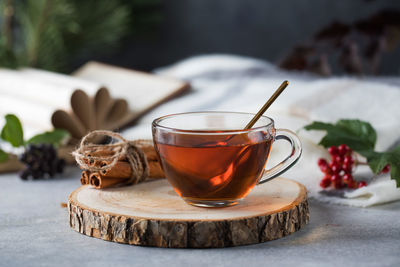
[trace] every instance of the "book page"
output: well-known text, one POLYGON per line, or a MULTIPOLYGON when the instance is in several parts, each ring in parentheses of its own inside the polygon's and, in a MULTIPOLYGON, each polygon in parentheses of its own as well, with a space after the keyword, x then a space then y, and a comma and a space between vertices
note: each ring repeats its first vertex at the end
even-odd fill
POLYGON ((110 89, 110 91, 114 96, 123 98, 127 100, 132 111, 139 112, 147 109, 157 104, 161 100, 165 99, 174 94, 178 91, 187 87, 187 83, 171 78, 163 77, 141 72, 117 67, 95 62, 89 62, 72 74, 75 76, 90 81, 97 82, 110 89))
POLYGON ((72 93, 76 88, 80 88, 92 96, 99 86, 99 84, 82 80, 64 75, 40 70, 26 69, 16 70, 0 69, 0 125, 4 125, 4 116, 11 113, 17 115, 23 125, 25 133, 25 137, 28 138, 34 134, 52 129, 51 120, 52 113, 58 109, 70 110, 70 97, 72 93))
POLYGON ((116 120, 112 127, 119 128, 127 124, 164 101, 187 89, 188 85, 184 82, 177 80, 107 65, 95 62, 89 62, 75 72, 73 76, 34 69, 25 68, 18 70, 0 69, 0 125, 4 125, 4 115, 11 113, 17 115, 23 124, 26 138, 41 132, 52 129, 51 118, 53 112, 59 109, 71 111, 70 99, 72 94, 77 88, 84 91, 92 98, 101 86, 106 86, 113 98, 121 98, 127 100, 129 107, 130 113, 120 120, 116 120))

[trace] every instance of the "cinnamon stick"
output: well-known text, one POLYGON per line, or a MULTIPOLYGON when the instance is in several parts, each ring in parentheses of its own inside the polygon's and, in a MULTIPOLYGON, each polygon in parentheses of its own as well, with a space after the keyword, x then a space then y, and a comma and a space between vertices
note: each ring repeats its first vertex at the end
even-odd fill
MULTIPOLYGON (((100 171, 100 175, 107 177, 128 178, 132 177, 132 171, 131 167, 129 163, 125 161, 117 161, 117 163, 109 170, 104 170, 100 171)), ((160 178, 164 177, 164 173, 159 162, 157 161, 148 161, 149 170, 149 174, 148 178, 160 178)))
POLYGON ((154 146, 153 142, 150 140, 145 140, 139 139, 141 140, 137 140, 133 141, 134 144, 144 152, 148 161, 154 161, 158 160, 158 157, 156 152, 154 146))
MULTIPOLYGON (((94 172, 87 171, 83 171, 81 177, 81 185, 89 184, 97 188, 106 188, 121 183, 125 182, 132 177, 132 168, 126 157, 127 156, 121 156, 113 167, 107 170, 102 170, 94 172)), ((149 170, 148 178, 164 178, 164 173, 158 160, 158 157, 151 140, 137 140, 133 143, 140 149, 141 149, 146 156, 148 164, 149 170)), ((107 160, 98 160, 90 159, 90 157, 109 157, 115 155, 115 148, 105 147, 102 149, 96 148, 87 152, 86 154, 89 158, 86 163, 90 166, 102 167, 111 163, 107 160)))
POLYGON ((96 172, 90 174, 90 184, 96 188, 97 189, 107 188, 125 182, 126 180, 125 178, 107 177, 103 176, 100 174, 96 172))
MULTIPOLYGON (((132 171, 131 167, 129 163, 124 161, 119 161, 109 170, 104 170, 97 172, 83 171, 81 177, 81 184, 84 185, 89 184, 93 186, 98 189, 104 188, 111 187, 118 184, 126 182, 132 175, 132 171)), ((149 178, 163 178, 164 174, 162 169, 158 161, 148 161, 149 167, 149 178)))
POLYGON ((86 171, 88 170, 84 171, 83 171, 81 176, 81 180, 80 180, 82 185, 90 184, 88 183, 90 182, 89 179, 90 171, 86 171))
POLYGON ((148 161, 149 169, 149 178, 163 178, 165 177, 164 173, 162 169, 159 161, 148 161))
POLYGON ((101 170, 100 173, 102 176, 107 177, 129 178, 132 176, 132 169, 129 163, 125 161, 117 161, 116 163, 111 169, 107 170, 101 170))

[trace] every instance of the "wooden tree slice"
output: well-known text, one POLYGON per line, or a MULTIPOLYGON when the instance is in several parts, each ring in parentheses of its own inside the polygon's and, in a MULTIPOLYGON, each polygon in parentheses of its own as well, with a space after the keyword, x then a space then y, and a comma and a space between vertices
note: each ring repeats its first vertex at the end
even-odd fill
POLYGON ((166 180, 157 180, 132 186, 98 190, 84 185, 70 194, 68 207, 70 226, 80 233, 110 241, 145 246, 192 248, 225 247, 259 243, 280 238, 290 234, 302 228, 309 221, 309 213, 306 190, 304 186, 294 181, 282 178, 277 178, 265 184, 256 186, 247 198, 235 206, 223 208, 203 208, 195 207, 185 203, 175 192, 166 180))

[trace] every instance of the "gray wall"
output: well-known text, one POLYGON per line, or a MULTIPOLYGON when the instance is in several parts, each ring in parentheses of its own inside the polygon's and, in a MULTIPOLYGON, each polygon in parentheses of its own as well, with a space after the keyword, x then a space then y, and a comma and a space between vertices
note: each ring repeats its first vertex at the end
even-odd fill
MULTIPOLYGON (((367 1, 363 0, 269 0, 170 0, 164 2, 162 13, 164 18, 159 30, 153 38, 147 39, 132 39, 126 42, 122 49, 114 56, 100 59, 109 62, 134 68, 148 70, 158 66, 163 66, 193 55, 211 53, 230 53, 260 58, 275 62, 281 58, 296 42, 310 38, 319 29, 335 20, 349 22, 368 16, 383 8, 400 9, 400 1, 392 0, 367 1)), ((399 74, 400 66, 400 47, 396 52, 385 56, 382 74, 399 74)))

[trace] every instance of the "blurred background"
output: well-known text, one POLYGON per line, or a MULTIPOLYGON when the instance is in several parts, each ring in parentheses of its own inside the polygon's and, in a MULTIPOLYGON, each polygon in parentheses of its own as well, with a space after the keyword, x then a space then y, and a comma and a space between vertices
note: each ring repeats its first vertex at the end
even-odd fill
POLYGON ((194 55, 217 53, 233 54, 253 57, 269 61, 290 70, 307 70, 322 75, 343 74, 398 75, 400 71, 400 1, 388 0, 354 0, 350 1, 310 0, 267 1, 253 0, 176 0, 172 1, 152 0, 1 0, 0 5, 1 13, 0 65, 7 67, 29 66, 62 72, 69 73, 89 60, 95 60, 130 68, 148 71, 160 66, 164 66, 194 55))

